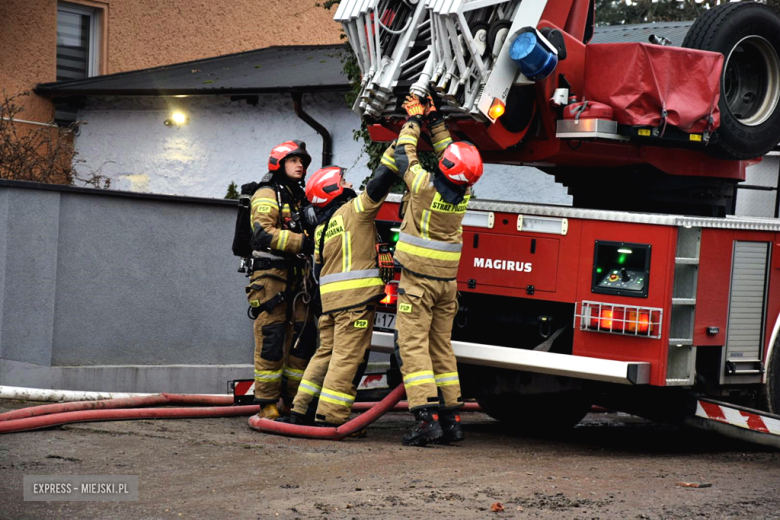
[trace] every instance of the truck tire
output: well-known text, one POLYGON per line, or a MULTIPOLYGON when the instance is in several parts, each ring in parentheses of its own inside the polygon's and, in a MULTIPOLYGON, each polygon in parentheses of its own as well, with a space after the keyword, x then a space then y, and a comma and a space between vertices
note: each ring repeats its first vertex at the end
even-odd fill
POLYGON ((706 147, 709 153, 721 159, 743 160, 763 156, 780 143, 780 16, 771 8, 766 5, 753 2, 723 3, 699 17, 690 28, 683 42, 682 47, 722 53, 725 58, 721 81, 721 94, 719 104, 721 122, 714 140, 706 147))
POLYGON ((532 396, 526 395, 514 395, 504 394, 478 397, 477 401, 484 412, 491 417, 509 425, 522 433, 547 433, 572 428, 581 421, 590 410, 592 403, 579 392, 575 393, 566 392, 553 394, 532 396))

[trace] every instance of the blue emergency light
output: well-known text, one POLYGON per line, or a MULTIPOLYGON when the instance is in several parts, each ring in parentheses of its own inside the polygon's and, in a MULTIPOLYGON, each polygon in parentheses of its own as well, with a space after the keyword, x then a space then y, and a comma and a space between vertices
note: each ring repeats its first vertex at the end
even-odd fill
POLYGON ((533 28, 529 28, 525 32, 521 32, 512 43, 509 50, 509 56, 517 65, 525 76, 532 81, 538 81, 543 79, 550 75, 555 69, 558 62, 558 58, 556 53, 551 51, 537 36, 536 32, 533 28))

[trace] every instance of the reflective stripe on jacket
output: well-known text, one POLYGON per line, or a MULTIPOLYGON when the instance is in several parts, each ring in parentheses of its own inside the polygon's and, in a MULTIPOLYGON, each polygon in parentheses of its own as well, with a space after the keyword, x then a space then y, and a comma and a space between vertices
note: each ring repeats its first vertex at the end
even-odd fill
MULTIPOLYGON (((355 198, 341 206, 329 220, 323 248, 324 263, 320 275, 320 290, 323 312, 328 313, 357 306, 379 298, 384 294, 384 283, 380 277, 377 266, 375 217, 386 195, 376 202, 364 191, 355 198)), ((315 231, 315 261, 320 264, 319 245, 325 224, 321 224, 315 231)))
MULTIPOLYGON (((409 190, 409 200, 401 227, 401 231, 397 245, 395 257, 403 267, 421 276, 447 280, 456 279, 462 246, 462 232, 461 223, 466 211, 470 195, 469 188, 462 202, 456 205, 445 202, 433 185, 433 175, 424 169, 418 160, 416 148, 420 133, 420 118, 411 117, 405 124, 399 136, 394 156, 395 163, 409 190)), ((432 140, 438 161, 452 140, 443 121, 431 127, 432 140)))

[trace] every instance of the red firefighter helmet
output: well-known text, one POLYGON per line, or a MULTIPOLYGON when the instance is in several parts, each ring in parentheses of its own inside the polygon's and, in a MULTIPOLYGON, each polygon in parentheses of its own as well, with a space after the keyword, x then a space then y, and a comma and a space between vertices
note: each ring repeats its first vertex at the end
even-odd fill
POLYGON ((289 157, 294 156, 299 156, 302 160, 305 172, 311 162, 311 157, 306 151, 306 146, 305 142, 296 140, 287 141, 274 147, 270 153, 268 167, 270 172, 274 172, 279 170, 284 160, 289 157))
POLYGON ((452 143, 447 147, 439 164, 442 173, 452 182, 459 185, 472 185, 476 183, 483 174, 483 163, 480 155, 476 147, 470 143, 461 141, 452 143))
POLYGON ((316 171, 306 183, 305 193, 308 200, 315 206, 321 208, 325 207, 329 204, 336 198, 343 193, 343 188, 341 185, 341 180, 345 170, 338 166, 327 166, 316 171))

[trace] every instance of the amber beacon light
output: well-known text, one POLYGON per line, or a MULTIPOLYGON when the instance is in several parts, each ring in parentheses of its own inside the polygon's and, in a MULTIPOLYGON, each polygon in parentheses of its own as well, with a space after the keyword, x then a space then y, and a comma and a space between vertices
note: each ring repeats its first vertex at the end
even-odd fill
POLYGON ((505 112, 505 106, 504 102, 497 98, 495 98, 492 103, 488 111, 489 117, 495 120, 501 117, 505 112))

